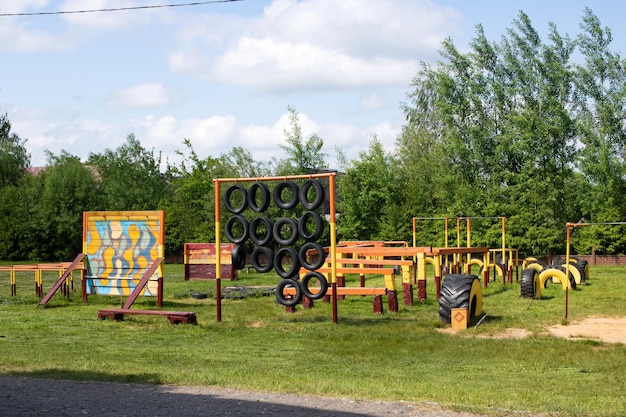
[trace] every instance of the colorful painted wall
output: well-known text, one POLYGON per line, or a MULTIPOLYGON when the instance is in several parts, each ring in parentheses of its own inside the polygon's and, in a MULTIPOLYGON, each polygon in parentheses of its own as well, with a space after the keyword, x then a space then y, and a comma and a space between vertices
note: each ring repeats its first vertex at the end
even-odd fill
MULTIPOLYGON (((134 289, 150 264, 153 260, 164 256, 164 211, 99 211, 97 212, 83 212, 83 252, 86 256, 86 289, 88 294, 111 295, 129 295, 134 289)), ((158 286, 157 279, 163 276, 162 263, 146 286, 141 295, 148 296, 158 296, 158 286)))

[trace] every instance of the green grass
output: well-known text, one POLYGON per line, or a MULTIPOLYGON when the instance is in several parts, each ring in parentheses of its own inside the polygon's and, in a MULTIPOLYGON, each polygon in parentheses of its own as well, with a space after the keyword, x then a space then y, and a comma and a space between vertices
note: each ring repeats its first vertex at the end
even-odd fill
MULTIPOLYGON (((97 310, 123 304, 120 298, 90 296, 88 303, 81 302, 80 291, 73 292, 69 301, 57 293, 46 307, 37 307, 32 273, 18 273, 18 297, 10 297, 7 273, 0 273, 0 373, 35 377, 219 386, 232 388, 369 399, 437 402, 453 409, 502 415, 517 411, 572 416, 624 416, 625 406, 626 345, 563 339, 548 336, 544 328, 565 321, 565 292, 557 285, 549 285, 538 301, 519 298, 519 284, 492 283, 484 291, 484 321, 456 334, 440 333, 433 281, 428 279, 428 301, 404 307, 400 293, 400 312, 373 315, 371 297, 352 297, 338 302, 338 324, 333 324, 331 306, 318 300, 310 311, 299 306, 295 313, 287 313, 269 297, 222 301, 222 322, 216 322, 216 302, 213 298, 197 299, 186 296, 190 290, 198 292, 214 291, 214 281, 183 281, 183 265, 166 265, 164 309, 196 311, 199 325, 171 325, 164 317, 128 316, 124 322, 97 321, 97 310), (475 336, 497 334, 510 327, 528 329, 533 335, 524 339, 480 338, 475 336)), ((569 321, 575 321, 590 315, 626 316, 626 269, 615 267, 591 267, 591 280, 569 293, 569 321)), ((236 281, 221 280, 223 285, 274 285, 278 277, 251 273, 236 281)), ((140 298, 132 308, 156 308, 154 298, 140 298)), ((54 274, 43 274, 46 290, 56 279, 54 274)), ((382 278, 372 279, 367 284, 382 283, 382 278)))

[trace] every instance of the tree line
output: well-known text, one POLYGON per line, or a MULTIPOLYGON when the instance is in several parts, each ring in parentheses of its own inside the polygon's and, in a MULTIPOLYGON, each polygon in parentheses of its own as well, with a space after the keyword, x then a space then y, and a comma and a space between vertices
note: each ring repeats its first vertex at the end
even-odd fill
MULTIPOLYGON (((442 42, 438 64, 422 64, 410 85, 402 108, 406 121, 392 151, 386 150, 374 134, 366 150, 350 160, 338 149, 337 183, 338 240, 412 240, 412 218, 418 218, 416 233, 419 246, 444 246, 446 238, 452 247, 457 243, 456 218, 472 217, 472 245, 501 247, 501 224, 498 217, 506 217, 507 247, 519 248, 521 256, 565 252, 565 222, 609 223, 626 220, 626 137, 625 130, 626 62, 611 48, 611 33, 587 7, 580 23, 581 33, 572 38, 562 34, 551 24, 545 42, 522 11, 497 42, 488 40, 479 24, 467 51, 458 50, 451 38, 442 42), (448 237, 443 234, 442 218, 452 219, 448 237)), ((48 151, 46 167, 34 176, 24 140, 12 131, 8 115, 0 116, 0 260, 69 260, 82 250, 82 211, 101 210, 166 210, 166 253, 180 254, 185 242, 214 242, 215 232, 213 178, 260 177, 305 174, 329 169, 323 139, 316 134, 303 138, 295 108, 289 106, 290 124, 283 132, 285 141, 271 161, 256 161, 250 152, 239 146, 220 156, 198 156, 188 140, 182 140, 181 163, 172 166, 156 151, 146 149, 132 133, 120 147, 90 154, 85 161, 62 150, 58 155, 48 151)), ((596 225, 576 229, 572 237, 574 253, 625 254, 626 235, 622 226, 596 225)))

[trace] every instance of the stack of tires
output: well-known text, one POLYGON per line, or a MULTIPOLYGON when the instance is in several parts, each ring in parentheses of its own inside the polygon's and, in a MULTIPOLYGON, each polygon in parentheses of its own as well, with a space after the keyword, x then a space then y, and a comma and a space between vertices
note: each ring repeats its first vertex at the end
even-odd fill
POLYGON ((250 264, 257 272, 264 273, 275 271, 281 278, 276 289, 276 299, 281 305, 290 306, 298 304, 304 295, 313 300, 322 298, 328 289, 328 283, 324 275, 316 271, 325 263, 326 253, 322 245, 318 242, 324 232, 324 222, 319 210, 325 199, 325 191, 322 183, 316 179, 306 179, 299 185, 293 181, 285 180, 277 182, 272 191, 265 182, 255 181, 247 190, 243 185, 236 183, 228 187, 223 197, 223 204, 232 215, 226 223, 224 232, 228 240, 235 244, 232 254, 233 266, 238 269, 244 269, 250 252, 250 264), (278 218, 271 219, 268 213, 273 201, 273 212, 278 214, 278 218), (299 277, 301 266, 309 270, 299 282, 299 277), (294 288, 295 296, 285 294, 287 288, 294 288), (252 211, 252 217, 244 217, 245 210, 252 211), (317 284, 317 291, 313 292, 312 284, 317 284))
MULTIPOLYGON (((540 293, 541 285, 540 275, 548 271, 556 269, 566 274, 571 288, 575 289, 577 285, 585 282, 589 277, 589 266, 587 261, 574 257, 570 257, 570 268, 565 267, 565 259, 557 257, 553 259, 552 264, 547 264, 536 257, 526 257, 523 262, 523 268, 520 281, 520 293, 521 297, 530 298, 536 298, 540 293)), ((553 278, 549 278, 544 281, 543 287, 545 288, 546 284, 553 278)))

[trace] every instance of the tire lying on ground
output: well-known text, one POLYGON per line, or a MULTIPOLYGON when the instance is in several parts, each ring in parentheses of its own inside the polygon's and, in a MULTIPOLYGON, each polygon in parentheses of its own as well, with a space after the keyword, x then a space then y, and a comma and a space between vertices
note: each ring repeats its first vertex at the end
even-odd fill
POLYGON ((479 279, 476 275, 462 274, 448 274, 443 281, 440 294, 439 307, 439 318, 442 323, 451 324, 451 317, 452 309, 459 308, 464 308, 468 309, 469 320, 477 316, 482 314, 482 291, 479 279))
POLYGON ((520 282, 521 293, 521 297, 530 298, 535 298, 537 294, 538 276, 539 275, 536 269, 532 268, 527 268, 522 271, 520 282))

